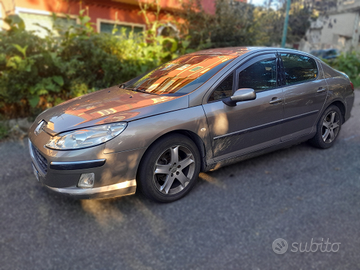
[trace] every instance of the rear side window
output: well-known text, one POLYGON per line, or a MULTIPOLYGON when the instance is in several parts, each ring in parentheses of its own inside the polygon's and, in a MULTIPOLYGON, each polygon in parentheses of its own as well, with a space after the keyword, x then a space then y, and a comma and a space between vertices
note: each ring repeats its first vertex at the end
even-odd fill
POLYGON ((316 79, 318 75, 318 71, 317 66, 315 60, 309 57, 301 55, 293 54, 281 54, 281 56, 284 68, 285 74, 286 85, 289 85, 308 81, 316 79))

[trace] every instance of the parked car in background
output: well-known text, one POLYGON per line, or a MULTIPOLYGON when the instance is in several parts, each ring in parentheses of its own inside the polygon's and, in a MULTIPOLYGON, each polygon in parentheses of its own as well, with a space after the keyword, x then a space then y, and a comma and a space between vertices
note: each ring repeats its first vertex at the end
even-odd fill
POLYGON ((126 83, 70 100, 45 111, 38 116, 29 131, 29 146, 34 172, 39 182, 53 191, 79 198, 105 198, 134 194, 138 187, 147 197, 160 202, 170 202, 185 196, 195 184, 200 171, 207 171, 281 148, 309 140, 316 147, 329 149, 335 142, 343 123, 349 119, 354 100, 354 88, 348 77, 309 54, 290 49, 237 47, 206 50, 184 55, 126 83))
POLYGON ((339 56, 340 56, 340 51, 337 49, 326 49, 324 50, 314 50, 310 51, 311 54, 320 58, 328 60, 336 58, 339 56))

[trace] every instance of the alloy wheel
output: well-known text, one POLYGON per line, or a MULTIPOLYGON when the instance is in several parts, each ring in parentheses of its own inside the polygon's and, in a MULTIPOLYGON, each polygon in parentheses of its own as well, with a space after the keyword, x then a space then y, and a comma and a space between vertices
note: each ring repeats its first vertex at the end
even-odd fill
POLYGON ((157 159, 155 163, 153 174, 153 180, 158 191, 164 194, 176 194, 180 192, 188 185, 190 181, 193 177, 195 172, 195 164, 194 157, 192 153, 189 149, 184 146, 180 145, 175 145, 165 150, 157 159))
POLYGON ((339 132, 340 128, 340 117, 338 113, 334 111, 330 111, 324 118, 322 128, 322 138, 325 143, 329 143, 333 142, 336 138, 339 132))

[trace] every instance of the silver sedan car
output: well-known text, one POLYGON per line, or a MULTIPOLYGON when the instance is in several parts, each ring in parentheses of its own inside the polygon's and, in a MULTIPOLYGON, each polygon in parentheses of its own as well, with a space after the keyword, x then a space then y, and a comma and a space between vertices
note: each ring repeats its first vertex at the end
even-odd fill
POLYGON ((279 48, 260 48, 238 47, 206 50, 184 55, 121 85, 102 90, 73 99, 45 111, 38 116, 29 131, 29 147, 34 173, 39 182, 53 191, 82 199, 115 197, 134 194, 138 188, 149 198, 159 202, 169 202, 177 200, 187 194, 195 184, 200 171, 208 171, 271 151, 309 140, 317 148, 329 148, 336 142, 342 124, 349 119, 354 100, 354 88, 347 75, 333 69, 314 56, 299 51, 279 48))

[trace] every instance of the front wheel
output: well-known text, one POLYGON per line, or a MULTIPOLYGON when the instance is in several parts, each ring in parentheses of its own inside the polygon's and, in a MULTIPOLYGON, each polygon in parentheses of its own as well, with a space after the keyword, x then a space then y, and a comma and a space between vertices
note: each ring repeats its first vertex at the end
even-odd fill
POLYGON ((311 144, 319 148, 325 149, 331 147, 335 142, 339 134, 341 128, 342 122, 342 116, 340 111, 338 107, 334 105, 328 107, 323 114, 319 120, 317 127, 317 131, 314 137, 310 141, 311 144))
POLYGON ((199 152, 194 142, 184 135, 178 134, 173 134, 165 137, 154 143, 145 154, 140 166, 138 174, 138 182, 140 189, 144 195, 153 200, 160 202, 171 202, 179 199, 186 195, 195 184, 197 178, 200 171, 200 157, 199 152))

